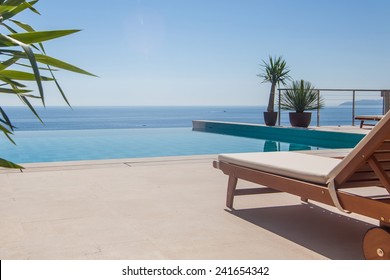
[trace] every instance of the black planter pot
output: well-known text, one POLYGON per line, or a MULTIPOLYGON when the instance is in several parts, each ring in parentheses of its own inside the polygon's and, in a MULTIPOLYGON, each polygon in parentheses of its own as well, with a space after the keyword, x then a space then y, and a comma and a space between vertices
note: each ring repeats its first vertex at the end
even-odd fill
POLYGON ((277 119, 278 115, 278 112, 264 112, 264 121, 267 126, 275 126, 276 124, 277 119))
POLYGON ((306 128, 310 125, 311 119, 311 112, 304 112, 300 113, 294 112, 290 112, 289 115, 290 122, 293 127, 302 127, 306 128))

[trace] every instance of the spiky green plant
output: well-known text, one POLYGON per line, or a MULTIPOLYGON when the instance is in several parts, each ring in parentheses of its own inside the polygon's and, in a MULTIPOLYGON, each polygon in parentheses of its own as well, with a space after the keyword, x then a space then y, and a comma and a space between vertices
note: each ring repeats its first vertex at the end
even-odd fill
POLYGON ((261 66, 263 72, 256 76, 263 78, 263 83, 267 82, 271 83, 271 87, 267 109, 268 112, 274 112, 274 108, 275 94, 276 86, 281 84, 285 85, 291 78, 289 75, 290 69, 286 66, 286 62, 282 56, 276 57, 269 56, 269 58, 267 62, 263 60, 263 64, 261 66))
MULTIPOLYGON (((27 10, 39 15, 39 12, 33 7, 39 0, 30 1, 16 0, 0 0, 0 94, 8 94, 17 96, 23 104, 27 106, 42 123, 42 121, 31 102, 30 99, 39 99, 45 107, 45 99, 43 86, 43 82, 50 81, 55 83, 60 93, 67 104, 70 105, 63 91, 55 77, 54 72, 60 69, 88 75, 95 76, 88 72, 70 64, 47 55, 42 42, 69 35, 80 30, 67 30, 37 31, 28 24, 19 21, 14 19, 16 15, 27 10), (30 81, 34 82, 38 90, 38 94, 34 94, 34 90, 25 83, 30 81)), ((8 139, 10 141, 15 144, 12 137, 15 127, 0 103, 0 129, 8 139)), ((0 158, 0 167, 13 168, 24 168, 21 166, 5 159, 0 158)))
POLYGON ((318 91, 310 82, 302 80, 298 80, 292 82, 288 89, 284 91, 281 95, 281 101, 280 99, 281 108, 285 110, 291 110, 300 113, 309 110, 321 109, 324 105, 323 99, 318 95, 318 91))

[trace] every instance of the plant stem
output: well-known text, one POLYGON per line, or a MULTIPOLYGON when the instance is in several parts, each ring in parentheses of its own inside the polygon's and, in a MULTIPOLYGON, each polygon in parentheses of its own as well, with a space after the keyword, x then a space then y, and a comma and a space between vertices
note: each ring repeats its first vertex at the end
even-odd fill
POLYGON ((267 112, 274 112, 274 107, 275 93, 276 83, 272 83, 270 92, 269 101, 267 109, 267 112))

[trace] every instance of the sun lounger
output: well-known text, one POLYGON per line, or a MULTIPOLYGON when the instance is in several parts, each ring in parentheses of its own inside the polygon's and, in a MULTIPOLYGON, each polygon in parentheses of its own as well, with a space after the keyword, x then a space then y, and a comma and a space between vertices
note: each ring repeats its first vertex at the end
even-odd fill
POLYGON ((219 169, 229 176, 226 206, 233 209, 233 200, 236 195, 241 195, 259 193, 286 192, 300 197, 304 201, 312 200, 336 207, 344 212, 353 212, 379 220, 380 226, 369 230, 365 235, 363 242, 363 251, 366 259, 390 259, 390 195, 390 136, 390 113, 388 113, 378 123, 357 145, 353 150, 342 159, 295 152, 244 153, 240 154, 220 154, 218 160, 213 163, 214 167, 219 169), (262 185, 259 189, 236 189, 238 178, 262 185), (381 194, 360 195, 356 194, 356 190, 362 190, 366 193, 373 190, 379 190, 381 194))
POLYGON ((368 123, 363 123, 366 121, 379 121, 381 120, 383 116, 381 115, 358 115, 360 116, 356 116, 355 119, 360 121, 360 128, 362 128, 364 124, 365 125, 369 126, 373 126, 376 124, 368 123))

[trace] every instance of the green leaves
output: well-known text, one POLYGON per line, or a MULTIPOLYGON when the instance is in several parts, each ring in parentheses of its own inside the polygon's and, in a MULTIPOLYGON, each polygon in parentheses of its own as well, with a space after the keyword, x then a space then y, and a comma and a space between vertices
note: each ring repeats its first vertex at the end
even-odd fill
MULTIPOLYGON (((22 33, 18 33, 7 35, 10 37, 16 40, 25 44, 30 44, 39 43, 50 40, 58 38, 72 34, 81 31, 79 30, 58 30, 56 31, 33 31, 22 33)), ((20 44, 16 43, 10 42, 1 38, 0 39, 0 47, 7 46, 16 46, 20 44)))
POLYGON ((276 57, 269 56, 269 61, 267 62, 263 60, 263 64, 261 67, 263 72, 256 76, 263 78, 262 83, 267 82, 271 83, 271 87, 268 106, 267 109, 268 112, 273 112, 274 110, 275 91, 276 85, 282 84, 285 85, 287 81, 291 79, 289 75, 290 69, 286 66, 286 62, 282 56, 276 57))
POLYGON ((281 108, 287 110, 291 110, 295 111, 299 113, 303 112, 307 110, 313 110, 322 108, 324 105, 323 99, 319 96, 319 92, 315 88, 310 82, 302 80, 296 80, 298 81, 293 81, 289 89, 287 89, 282 93, 280 102, 281 104, 281 108))
POLYGON ((263 60, 263 64, 262 66, 263 72, 260 74, 258 76, 264 79, 263 82, 269 82, 274 84, 278 84, 281 83, 285 85, 287 81, 291 79, 289 75, 290 69, 286 66, 286 62, 283 58, 282 56, 276 57, 269 56, 269 58, 268 62, 267 62, 263 60))
POLYGON ((63 69, 69 71, 75 72, 81 74, 93 76, 97 76, 84 70, 75 66, 65 62, 46 55, 38 54, 36 54, 35 57, 36 60, 41 63, 63 69))
POLYGON ((1 3, 0 8, 0 13, 3 19, 3 21, 11 18, 21 12, 27 9, 29 9, 38 15, 39 13, 37 10, 33 8, 33 5, 39 1, 39 0, 28 2, 21 0, 11 0, 7 1, 1 1, 4 3, 1 3), (2 8, 4 10, 1 12, 2 8))
MULTIPOLYGON (((42 122, 32 103, 28 100, 31 98, 40 99, 43 105, 45 105, 45 100, 43 82, 54 82, 58 90, 65 102, 69 105, 68 101, 63 90, 54 75, 54 71, 58 69, 64 70, 91 76, 95 75, 71 64, 47 55, 43 46, 43 42, 70 35, 81 30, 76 29, 43 31, 37 31, 30 25, 14 19, 13 17, 26 10, 39 14, 39 12, 33 7, 39 0, 30 1, 18 0, 0 0, 0 28, 3 27, 0 32, 0 94, 12 94, 18 97, 23 104, 27 106, 34 115, 42 122), (25 81, 34 81, 38 89, 39 95, 32 94, 33 90, 28 87, 25 81), (10 34, 3 34, 3 29, 10 34)), ((12 143, 13 141, 11 137, 14 127, 3 108, 0 105, 0 130, 12 143)), ((13 168, 22 168, 22 167, 4 159, 0 159, 0 167, 13 168)))
MULTIPOLYGON (((55 58, 42 54, 34 54, 34 59, 39 63, 43 64, 47 66, 49 65, 55 67, 65 70, 77 73, 96 77, 97 76, 93 74, 84 70, 73 65, 55 58)), ((0 49, 0 54, 2 53, 6 53, 10 55, 12 55, 12 59, 28 59, 28 57, 26 53, 19 51, 12 50, 0 49)), ((54 71, 54 69, 50 69, 49 67, 44 68, 40 67, 40 69, 43 69, 49 71, 54 71)), ((1 63, 0 65, 0 70, 1 68, 1 63)))
POLYGON ((19 169, 21 170, 25 168, 21 166, 10 161, 6 160, 2 158, 0 158, 0 167, 7 168, 19 169))
MULTIPOLYGON (((1 71, 0 72, 0 78, 2 77, 6 77, 9 79, 21 80, 28 81, 35 81, 36 78, 34 74, 26 72, 14 70, 3 70, 1 71)), ((44 77, 45 76, 40 76, 41 80, 44 81, 48 81, 53 80, 52 78, 44 77)))

